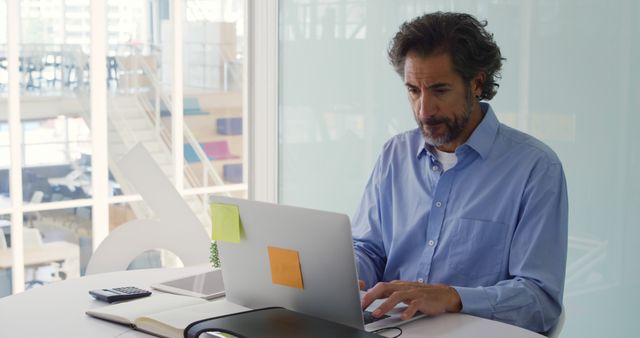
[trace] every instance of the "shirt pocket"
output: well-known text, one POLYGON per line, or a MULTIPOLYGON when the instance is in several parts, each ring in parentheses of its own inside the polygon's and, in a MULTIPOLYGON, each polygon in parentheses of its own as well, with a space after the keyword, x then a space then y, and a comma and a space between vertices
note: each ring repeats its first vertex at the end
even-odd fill
POLYGON ((459 275, 469 277, 480 277, 494 275, 501 271, 504 258, 506 231, 505 225, 501 223, 481 220, 460 218, 455 222, 451 234, 451 241, 448 247, 447 261, 450 269, 459 275))

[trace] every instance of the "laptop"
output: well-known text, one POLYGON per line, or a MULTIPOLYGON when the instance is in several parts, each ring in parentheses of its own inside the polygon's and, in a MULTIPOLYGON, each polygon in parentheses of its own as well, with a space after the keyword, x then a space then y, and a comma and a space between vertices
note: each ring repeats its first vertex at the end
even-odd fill
MULTIPOLYGON (((369 322, 373 317, 362 311, 353 249, 350 220, 347 215, 330 212, 217 196, 211 196, 209 202, 238 206, 242 229, 240 243, 219 241, 218 245, 226 296, 229 301, 250 308, 278 306, 368 331, 397 326, 421 317, 417 316, 404 321, 399 317, 406 305, 400 304, 381 319, 365 325, 365 317, 369 322), (273 284, 268 251, 269 246, 298 251, 303 288, 273 284)), ((367 310, 373 311, 383 300, 377 300, 367 310)))

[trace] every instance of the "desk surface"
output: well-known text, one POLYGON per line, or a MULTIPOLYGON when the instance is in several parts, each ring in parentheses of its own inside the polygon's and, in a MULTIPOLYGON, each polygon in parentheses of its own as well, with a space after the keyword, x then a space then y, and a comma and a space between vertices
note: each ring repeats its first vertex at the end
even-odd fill
MULTIPOLYGON (((26 292, 0 299, 0 318, 3 318, 0 328, 2 336, 13 337, 23 336, 28 337, 111 337, 126 338, 150 336, 124 326, 89 317, 84 313, 87 309, 106 305, 92 299, 87 292, 91 289, 132 285, 145 288, 154 283, 199 273, 209 269, 204 266, 176 269, 154 269, 117 272, 87 276, 32 289, 26 292)), ((450 338, 460 337, 515 338, 539 338, 544 336, 513 326, 463 314, 446 314, 437 317, 420 319, 402 326, 403 332, 401 338, 433 337, 450 338)))

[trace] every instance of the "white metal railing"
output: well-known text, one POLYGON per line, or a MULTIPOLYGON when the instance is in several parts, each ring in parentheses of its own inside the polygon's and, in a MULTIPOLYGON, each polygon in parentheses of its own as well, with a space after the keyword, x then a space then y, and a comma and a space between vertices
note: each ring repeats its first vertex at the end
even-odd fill
MULTIPOLYGON (((133 62, 134 67, 140 67, 151 89, 154 104, 152 107, 148 94, 151 92, 143 90, 137 90, 137 99, 147 117, 155 127, 156 136, 167 149, 171 148, 172 140, 172 136, 169 129, 165 128, 161 120, 161 113, 160 108, 162 103, 171 114, 172 101, 171 97, 162 90, 162 85, 156 74, 144 57, 134 57, 133 62)), ((183 175, 185 184, 189 190, 195 189, 200 190, 204 193, 213 193, 208 185, 210 176, 216 186, 222 186, 221 192, 229 196, 231 191, 240 190, 236 186, 228 188, 213 166, 186 124, 183 128, 183 137, 192 148, 198 157, 203 169, 203 175, 202 184, 207 188, 199 189, 198 181, 192 169, 188 166, 183 166, 183 175)), ((208 207, 208 198, 204 194, 193 196, 202 207, 198 215, 202 222, 206 225, 210 216, 210 211, 208 207)))
MULTIPOLYGON (((191 145, 203 167, 203 172, 207 174, 203 178, 203 185, 207 187, 209 175, 213 180, 214 185, 224 185, 225 183, 215 169, 202 149, 199 143, 189 128, 185 125, 183 129, 184 137, 189 145, 191 145)), ((147 75, 153 88, 155 88, 155 102, 163 104, 171 114, 170 108, 173 100, 167 94, 162 91, 162 86, 158 78, 145 61, 141 60, 140 66, 147 75)), ((159 110, 160 104, 150 108, 148 97, 139 94, 139 98, 142 104, 146 108, 147 116, 153 121, 155 125, 160 125, 160 115, 159 110)), ((164 139, 167 144, 171 144, 171 140, 170 135, 165 135, 164 139)), ((192 172, 185 167, 185 172, 189 171, 192 172)), ((165 128, 159 128, 164 132, 165 128)))
MULTIPOLYGON (((89 67, 86 58, 84 63, 68 62, 67 58, 72 54, 78 53, 86 55, 81 45, 67 44, 21 44, 20 67, 21 89, 24 95, 59 95, 63 93, 71 93, 83 83, 88 85, 89 77, 89 67)), ((188 87, 208 89, 219 88, 226 92, 235 88, 243 81, 241 67, 242 61, 238 58, 237 51, 231 43, 193 42, 185 42, 186 49, 191 49, 190 55, 197 54, 202 62, 188 65, 195 67, 220 67, 222 72, 221 82, 207 82, 207 77, 203 77, 201 83, 193 79, 188 79, 188 87)), ((162 46, 153 44, 117 44, 109 46, 109 60, 126 57, 138 57, 142 55, 152 56, 157 60, 161 60, 162 46)), ((108 86, 113 86, 121 70, 116 63, 107 62, 107 70, 108 86)), ((5 76, 0 76, 0 93, 6 91, 5 76)), ((6 61, 0 56, 0 70, 6 69, 6 61)), ((0 50, 4 50, 5 45, 0 44, 0 50)), ((134 82, 130 87, 137 88, 134 82)))
MULTIPOLYGON (((85 56, 83 63, 77 62, 77 57, 84 54, 80 45, 58 44, 21 44, 20 56, 19 61, 20 65, 19 70, 20 74, 22 95, 28 95, 32 94, 39 95, 45 94, 50 95, 60 95, 66 93, 71 94, 74 89, 84 82, 88 82, 88 64, 85 56)), ((5 68, 6 59, 0 58, 0 66, 5 68)), ((0 91, 6 89, 5 86, 0 86, 0 91)), ((1 44, 0 49, 3 49, 1 44)))

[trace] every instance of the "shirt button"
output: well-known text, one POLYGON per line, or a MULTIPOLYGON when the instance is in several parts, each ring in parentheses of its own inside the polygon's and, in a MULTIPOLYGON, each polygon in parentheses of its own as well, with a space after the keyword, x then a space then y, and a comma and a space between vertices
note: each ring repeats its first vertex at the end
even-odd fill
POLYGON ((435 203, 436 207, 438 207, 438 208, 442 206, 442 204, 439 200, 437 203, 436 201, 436 205, 435 203))
POLYGON ((424 281, 424 279, 423 278, 419 278, 417 281, 420 283, 423 283, 424 281))
POLYGON ((439 170, 439 167, 437 165, 433 165, 435 166, 432 166, 432 170, 435 172, 439 170))
POLYGON ((428 243, 429 246, 433 246, 435 243, 435 241, 433 240, 429 240, 428 243))

